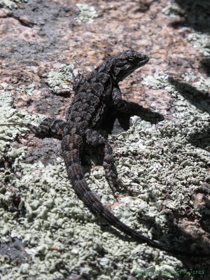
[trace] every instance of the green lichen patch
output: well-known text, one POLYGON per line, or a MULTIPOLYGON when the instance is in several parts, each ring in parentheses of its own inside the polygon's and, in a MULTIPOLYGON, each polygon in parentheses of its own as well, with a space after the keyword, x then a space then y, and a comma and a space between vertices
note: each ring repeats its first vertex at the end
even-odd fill
POLYGON ((79 73, 77 69, 75 69, 73 64, 69 65, 62 64, 57 72, 53 71, 48 74, 47 82, 53 92, 57 94, 65 94, 71 91, 72 89, 72 85, 75 78, 79 73))
MULTIPOLYGON (((155 73, 154 76, 147 75, 142 75, 143 80, 142 83, 143 84, 156 89, 162 89, 160 88, 167 90, 172 96, 177 98, 177 99, 181 100, 185 103, 185 107, 187 106, 188 102, 178 90, 176 84, 171 82, 172 80, 169 74, 167 74, 162 71, 155 73)), ((197 79, 193 71, 186 71, 182 76, 183 79, 187 82, 186 84, 182 83, 180 87, 181 91, 183 92, 191 87, 193 89, 194 87, 194 93, 192 89, 192 96, 198 95, 198 91, 202 91, 206 93, 207 94, 209 94, 210 90, 210 78, 205 78, 202 76, 197 79), (189 82, 193 82, 191 85, 187 84, 189 82), (196 82, 192 81, 196 80, 196 82)))
POLYGON ((177 3, 176 0, 169 0, 171 1, 167 1, 166 5, 167 6, 163 8, 162 11, 163 13, 167 15, 174 16, 180 12, 180 7, 177 3))
POLYGON ((90 6, 86 4, 77 3, 76 5, 80 12, 79 11, 79 15, 75 18, 76 22, 85 22, 92 23, 94 18, 98 17, 98 15, 94 7, 95 6, 90 6))
POLYGON ((0 0, 0 7, 3 6, 5 6, 11 9, 14 8, 18 8, 18 4, 16 3, 20 3, 29 2, 26 0, 0 0))
POLYGON ((187 39, 190 41, 194 42, 193 47, 198 48, 200 48, 200 52, 202 53, 205 58, 210 58, 210 35, 206 34, 201 34, 200 32, 196 32, 194 31, 193 33, 188 35, 187 39))

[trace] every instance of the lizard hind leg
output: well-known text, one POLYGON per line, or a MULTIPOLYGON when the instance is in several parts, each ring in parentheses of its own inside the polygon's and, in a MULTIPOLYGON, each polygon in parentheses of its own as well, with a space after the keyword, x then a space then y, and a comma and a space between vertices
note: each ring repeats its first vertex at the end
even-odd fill
POLYGON ((106 178, 113 193, 115 197, 116 187, 114 186, 119 186, 125 190, 126 191, 130 192, 120 179, 118 177, 116 169, 114 163, 114 159, 112 153, 112 148, 108 143, 106 139, 97 131, 92 129, 88 129, 86 132, 86 143, 94 147, 103 145, 104 147, 104 154, 103 165, 105 172, 106 178))

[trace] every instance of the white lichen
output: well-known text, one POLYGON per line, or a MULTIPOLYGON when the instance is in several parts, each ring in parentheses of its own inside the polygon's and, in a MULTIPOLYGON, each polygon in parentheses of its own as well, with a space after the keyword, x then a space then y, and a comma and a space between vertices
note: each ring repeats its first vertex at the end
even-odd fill
POLYGON ((84 4, 78 3, 75 5, 78 7, 79 11, 80 11, 78 16, 75 18, 76 22, 85 22, 92 23, 94 18, 98 17, 98 15, 94 7, 95 6, 89 6, 88 4, 84 4))
POLYGON ((79 73, 77 69, 75 69, 73 64, 69 65, 62 64, 57 72, 55 71, 53 71, 49 72, 47 80, 47 82, 53 92, 57 94, 61 94, 64 92, 65 94, 68 90, 69 92, 73 89, 72 85, 74 81, 74 79, 79 73))

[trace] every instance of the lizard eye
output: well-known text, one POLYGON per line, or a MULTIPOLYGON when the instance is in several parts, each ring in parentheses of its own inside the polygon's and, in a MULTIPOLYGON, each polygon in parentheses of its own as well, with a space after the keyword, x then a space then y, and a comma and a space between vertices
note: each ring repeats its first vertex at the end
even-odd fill
POLYGON ((136 58, 132 57, 129 57, 128 60, 130 61, 132 61, 136 58))

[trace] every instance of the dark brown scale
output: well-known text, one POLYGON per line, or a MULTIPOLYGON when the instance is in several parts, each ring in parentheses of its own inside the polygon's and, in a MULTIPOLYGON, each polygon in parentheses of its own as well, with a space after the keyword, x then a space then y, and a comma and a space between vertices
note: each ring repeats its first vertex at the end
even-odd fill
MULTIPOLYGON (((62 153, 65 163, 68 175, 74 189, 79 198, 83 201, 85 205, 94 215, 98 215, 103 218, 109 223, 118 229, 140 242, 145 242, 149 245, 169 252, 173 254, 178 254, 190 256, 193 254, 172 249, 147 237, 137 232, 123 223, 116 217, 105 207, 101 203, 95 195, 91 192, 82 172, 81 163, 81 156, 84 146, 88 144, 94 147, 99 147, 103 146, 104 154, 103 165, 105 170, 105 174, 109 184, 113 191, 115 190, 115 185, 119 185, 125 189, 124 185, 118 177, 114 165, 114 160, 112 154, 112 149, 105 138, 96 130, 105 119, 106 121, 108 109, 124 111, 127 112, 128 108, 124 105, 118 83, 123 80, 134 71, 148 62, 148 57, 131 50, 129 50, 108 58, 100 65, 86 78, 82 78, 74 87, 76 93, 73 101, 66 114, 66 122, 54 119, 47 119, 42 122, 38 128, 30 124, 14 123, 27 126, 36 134, 42 136, 55 136, 62 139, 62 153)), ((197 256, 209 256, 209 254, 197 254, 197 256)))

